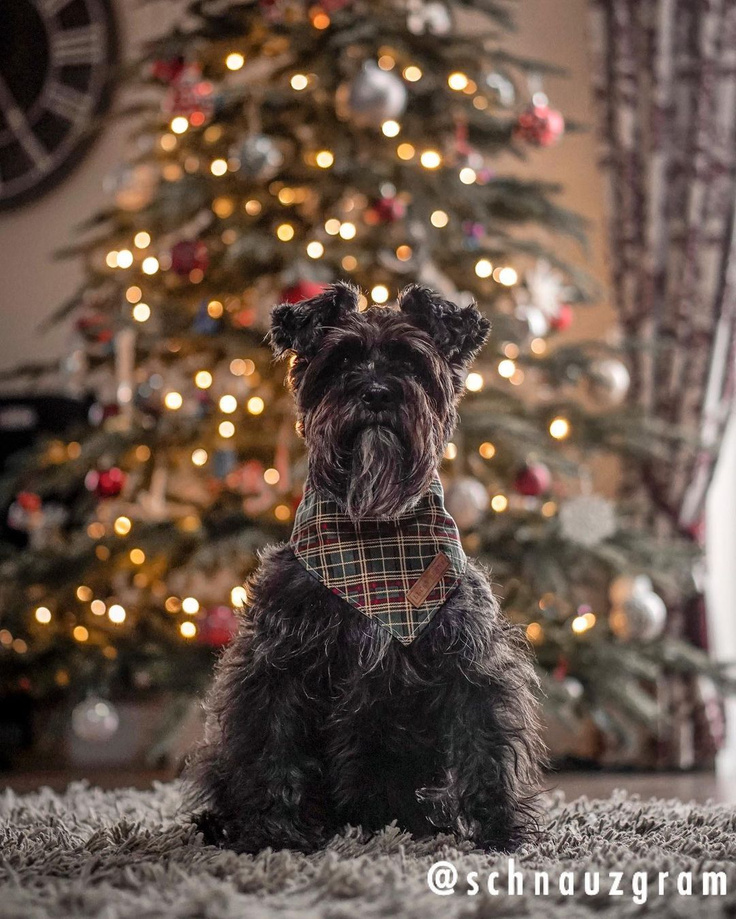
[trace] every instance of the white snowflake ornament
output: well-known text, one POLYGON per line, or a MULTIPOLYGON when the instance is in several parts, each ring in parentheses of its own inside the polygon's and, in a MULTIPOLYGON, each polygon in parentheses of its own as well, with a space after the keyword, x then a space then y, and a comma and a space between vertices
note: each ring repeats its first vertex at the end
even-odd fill
POLYGON ((559 520, 563 536, 571 542, 587 547, 594 547, 613 535, 617 529, 617 523, 613 505, 603 497, 596 495, 583 495, 568 500, 560 507, 559 520))

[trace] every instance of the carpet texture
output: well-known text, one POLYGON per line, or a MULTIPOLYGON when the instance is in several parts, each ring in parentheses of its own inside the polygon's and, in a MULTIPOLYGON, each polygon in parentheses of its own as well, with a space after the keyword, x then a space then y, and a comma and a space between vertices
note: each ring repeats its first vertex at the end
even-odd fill
POLYGON ((641 916, 706 917, 736 915, 736 808, 639 799, 618 791, 607 800, 565 802, 560 795, 548 797, 548 822, 541 840, 516 854, 514 870, 522 871, 523 895, 507 895, 508 857, 479 852, 448 837, 418 842, 390 827, 371 839, 352 829, 335 838, 323 852, 307 857, 287 851, 266 851, 254 858, 207 847, 179 810, 180 796, 177 784, 157 785, 153 791, 102 791, 77 782, 60 796, 47 789, 21 797, 9 791, 0 795, 0 918, 5 919, 69 919, 134 917, 138 919, 346 919, 401 916, 409 919, 531 917, 542 919, 641 916), (428 890, 427 870, 437 860, 453 861, 460 875, 453 895, 439 895, 428 890), (702 896, 703 872, 720 871, 726 873, 726 896, 702 896), (599 871, 601 892, 591 896, 583 892, 584 871, 599 871), (550 896, 534 896, 534 871, 549 872, 550 896), (676 885, 680 871, 692 876, 692 896, 679 894, 676 885), (610 871, 622 871, 622 896, 610 896, 610 871), (487 891, 488 874, 498 869, 497 897, 487 891), (633 884, 640 890, 639 904, 633 899, 633 884), (634 881, 635 872, 647 872, 647 878, 634 881), (476 883, 480 890, 475 896, 467 895, 476 883), (475 883, 464 878, 475 870, 475 883), (660 883, 659 871, 671 874, 660 883), (578 892, 569 897, 570 882, 578 892))

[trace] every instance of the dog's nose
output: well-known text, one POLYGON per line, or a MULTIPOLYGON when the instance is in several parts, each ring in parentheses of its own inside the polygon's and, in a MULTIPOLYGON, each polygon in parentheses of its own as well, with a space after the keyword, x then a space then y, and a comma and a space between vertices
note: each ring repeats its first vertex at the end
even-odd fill
POLYGON ((391 393, 388 387, 378 384, 373 384, 362 391, 361 398, 365 406, 372 412, 378 412, 388 407, 391 400, 391 393))

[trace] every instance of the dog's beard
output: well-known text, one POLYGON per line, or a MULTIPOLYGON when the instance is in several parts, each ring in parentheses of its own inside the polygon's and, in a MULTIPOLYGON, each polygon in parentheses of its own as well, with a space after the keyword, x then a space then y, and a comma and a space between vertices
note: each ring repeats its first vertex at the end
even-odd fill
MULTIPOLYGON (((315 486, 338 500, 352 519, 395 517, 410 510, 429 487, 441 454, 442 434, 427 404, 422 405, 420 411, 412 412, 405 403, 391 423, 359 417, 350 418, 331 412, 327 406, 321 406, 307 428, 307 438, 310 445, 310 471, 315 486)), ((423 392, 417 398, 425 398, 423 392)))

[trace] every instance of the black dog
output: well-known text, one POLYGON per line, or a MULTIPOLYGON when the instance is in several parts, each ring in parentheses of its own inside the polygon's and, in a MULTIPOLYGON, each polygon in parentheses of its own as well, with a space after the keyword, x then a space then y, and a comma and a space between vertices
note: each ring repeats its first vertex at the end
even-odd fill
POLYGON ((392 821, 416 835, 450 831, 485 847, 509 850, 524 840, 535 825, 534 792, 543 755, 532 692, 535 679, 528 653, 514 628, 501 616, 484 571, 464 559, 452 520, 444 515, 437 468, 454 425, 466 369, 488 334, 489 325, 473 305, 461 308, 418 286, 408 287, 395 308, 372 308, 359 313, 357 290, 339 283, 311 301, 275 308, 270 336, 276 355, 294 354, 290 376, 309 459, 309 490, 298 514, 292 544, 269 548, 249 590, 251 605, 237 637, 222 658, 208 704, 207 736, 188 771, 200 826, 210 842, 248 853, 270 846, 312 851, 345 823, 376 831, 392 821), (403 562, 418 576, 416 581, 386 579, 389 593, 404 584, 400 597, 408 619, 392 620, 391 597, 370 597, 376 585, 351 563, 340 568, 343 590, 307 564, 310 538, 318 539, 334 525, 338 544, 371 526, 398 534, 403 562), (426 530, 444 543, 429 567, 404 546, 422 542, 405 537, 416 517, 430 522, 426 530), (385 601, 386 617, 366 615, 350 597, 356 583, 365 603, 385 601), (425 616, 421 601, 435 590, 435 610, 425 616), (314 513, 299 524, 308 494, 314 513))

